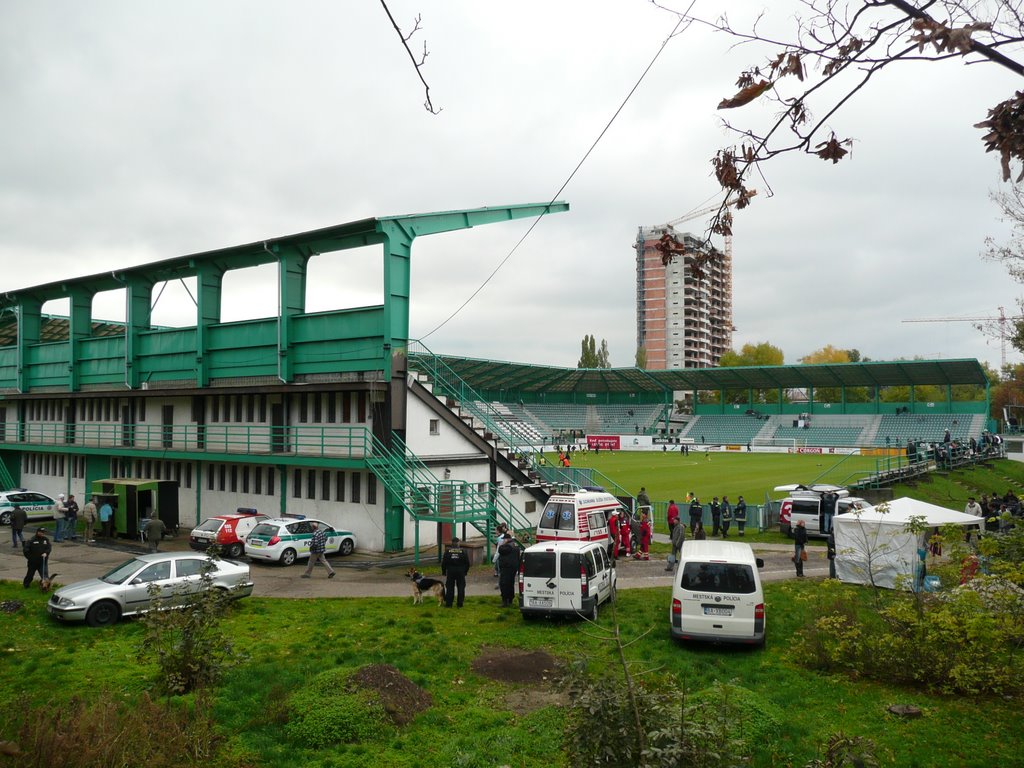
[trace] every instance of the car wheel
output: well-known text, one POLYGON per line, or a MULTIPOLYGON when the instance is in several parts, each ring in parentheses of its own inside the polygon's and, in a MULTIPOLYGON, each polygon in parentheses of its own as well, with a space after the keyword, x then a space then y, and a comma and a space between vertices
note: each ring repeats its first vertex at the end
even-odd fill
POLYGON ((345 538, 342 542, 340 546, 339 552, 342 556, 346 556, 351 555, 354 550, 354 543, 352 539, 345 538))
POLYGON ((598 618, 599 609, 598 608, 598 603, 595 599, 593 606, 589 612, 585 614, 585 618, 592 622, 597 622, 598 618))
POLYGON ((11 513, 10 509, 0 513, 0 524, 5 526, 11 524, 11 513))
POLYGON ((230 559, 236 559, 242 556, 243 552, 243 545, 240 543, 233 543, 226 548, 225 556, 230 559))
POLYGON ((295 550, 290 548, 284 550, 280 558, 280 563, 285 566, 291 566, 296 562, 297 554, 295 550))
POLYGON ((116 623, 120 617, 120 608, 116 603, 106 600, 97 603, 90 607, 86 615, 86 622, 93 627, 98 627, 107 626, 116 623))

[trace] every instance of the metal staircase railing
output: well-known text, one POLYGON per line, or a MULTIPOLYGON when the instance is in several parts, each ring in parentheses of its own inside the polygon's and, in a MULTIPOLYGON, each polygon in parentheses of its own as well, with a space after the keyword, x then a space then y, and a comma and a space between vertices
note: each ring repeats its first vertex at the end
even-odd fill
POLYGON ((536 465, 535 469, 542 482, 558 486, 569 486, 574 490, 586 487, 601 487, 614 495, 624 498, 635 498, 633 494, 606 475, 594 468, 584 467, 562 467, 555 465, 536 465))
POLYGON ((435 393, 439 392, 455 401, 461 410, 479 422, 498 442, 503 443, 507 451, 521 454, 531 451, 536 441, 535 437, 506 419, 437 355, 431 352, 422 342, 417 342, 424 352, 410 352, 408 357, 409 365, 430 377, 435 393))
MULTIPOLYGON (((465 523, 471 525, 485 537, 489 554, 493 528, 497 523, 503 522, 516 531, 532 530, 532 524, 492 483, 480 484, 459 480, 440 480, 398 437, 393 437, 393 445, 390 449, 374 436, 372 440, 373 455, 367 457, 367 465, 387 489, 400 500, 403 508, 416 522, 465 523)), ((419 550, 417 533, 416 558, 418 563, 419 550)))
POLYGON ((3 489, 13 489, 15 486, 14 481, 4 462, 0 460, 0 483, 3 489))

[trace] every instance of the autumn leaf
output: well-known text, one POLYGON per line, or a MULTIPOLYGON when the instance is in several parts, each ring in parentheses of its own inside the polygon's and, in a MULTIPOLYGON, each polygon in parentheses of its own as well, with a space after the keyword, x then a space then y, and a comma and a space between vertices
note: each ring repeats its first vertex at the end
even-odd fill
POLYGON ((848 150, 843 148, 842 144, 849 144, 849 139, 841 143, 833 134, 829 141, 816 145, 816 150, 814 154, 825 160, 831 160, 834 164, 839 162, 844 156, 848 154, 848 150))
POLYGON ((728 99, 724 99, 718 104, 718 109, 728 109, 743 106, 754 100, 772 87, 772 83, 766 80, 762 80, 741 89, 734 97, 728 99))

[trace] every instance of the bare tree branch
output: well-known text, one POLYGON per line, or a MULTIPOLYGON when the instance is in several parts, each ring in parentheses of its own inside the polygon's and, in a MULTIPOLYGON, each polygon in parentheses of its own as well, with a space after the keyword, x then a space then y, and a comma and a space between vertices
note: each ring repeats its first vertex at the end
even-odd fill
MULTIPOLYGON (((736 47, 768 47, 768 59, 743 71, 736 81, 737 92, 721 101, 718 109, 749 111, 757 104, 774 103, 780 111, 765 129, 754 130, 733 119, 723 119, 723 126, 736 135, 737 145, 719 150, 711 162, 724 194, 721 206, 708 223, 703 245, 710 247, 711 235, 731 235, 732 205, 739 211, 749 203, 748 177, 756 173, 764 179, 763 163, 782 154, 795 152, 813 155, 833 163, 849 157, 852 139, 839 137, 830 124, 854 96, 863 95, 870 80, 883 69, 898 63, 943 61, 956 57, 967 63, 990 63, 1024 77, 1024 65, 1014 57, 1024 55, 1024 0, 799 0, 803 12, 794 18, 789 40, 763 34, 767 11, 758 14, 748 31, 735 28, 724 14, 715 19, 704 19, 666 7, 668 0, 651 0, 652 4, 688 22, 699 24, 734 38, 736 47)), ((975 126, 987 131, 983 138, 986 149, 1000 154, 1005 180, 1011 179, 1011 166, 1021 166, 1019 180, 1024 180, 1024 88, 990 110, 986 119, 975 126)))
POLYGON ((385 0, 381 0, 381 4, 398 35, 425 89, 426 99, 424 105, 425 109, 432 114, 439 114, 443 109, 433 107, 430 95, 430 87, 424 77, 421 69, 429 54, 425 40, 423 47, 423 54, 418 62, 409 45, 409 41, 420 28, 422 15, 417 15, 414 21, 414 27, 408 35, 404 34, 394 18, 385 0))

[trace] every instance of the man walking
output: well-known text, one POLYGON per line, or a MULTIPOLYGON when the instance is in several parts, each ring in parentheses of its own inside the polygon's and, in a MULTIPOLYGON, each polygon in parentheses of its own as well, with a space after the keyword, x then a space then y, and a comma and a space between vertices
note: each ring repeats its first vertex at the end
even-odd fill
POLYGON ((31 584, 37 571, 42 579, 48 578, 48 558, 51 552, 51 542, 46 536, 46 530, 41 527, 36 530, 35 536, 28 540, 23 547, 23 553, 27 561, 27 571, 23 583, 23 588, 28 588, 31 584))
POLYGON ((20 545, 24 546, 25 542, 23 535, 23 530, 27 522, 27 514, 24 509, 16 505, 11 513, 12 541, 12 547, 16 548, 20 545))
POLYGON ((148 522, 145 531, 146 538, 148 542, 149 552, 157 552, 158 550, 166 529, 164 522, 159 518, 156 512, 152 512, 148 522))
POLYGON ((335 578, 336 573, 328 562, 325 554, 327 538, 326 533, 315 521, 310 523, 313 533, 310 543, 310 555, 306 570, 300 578, 311 578, 312 571, 318 562, 322 563, 328 572, 327 579, 335 578))
POLYGON ((470 566, 468 555, 459 545, 459 538, 453 536, 450 545, 446 550, 441 562, 441 572, 446 578, 445 607, 451 608, 456 591, 458 592, 456 604, 458 608, 464 607, 466 576, 470 566))

